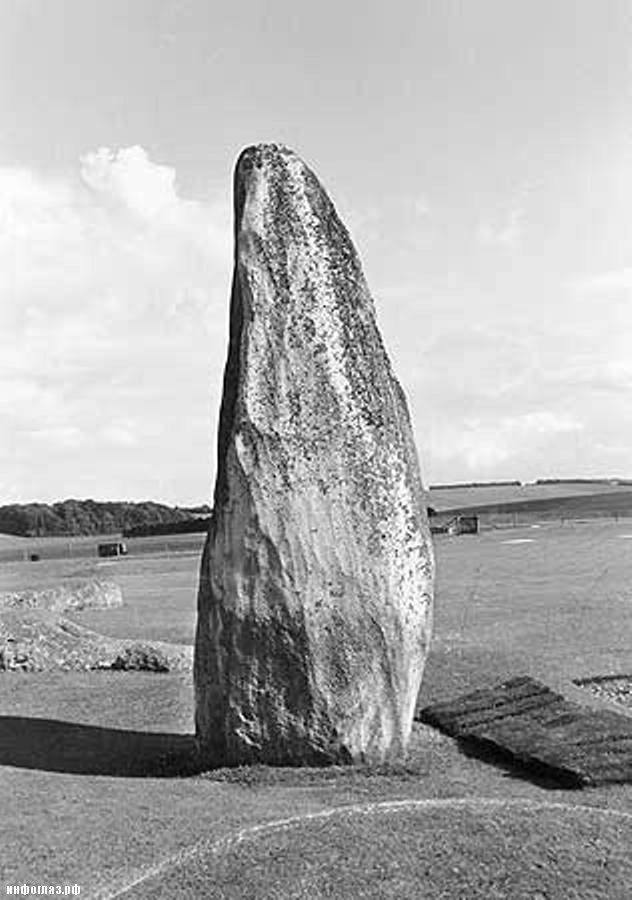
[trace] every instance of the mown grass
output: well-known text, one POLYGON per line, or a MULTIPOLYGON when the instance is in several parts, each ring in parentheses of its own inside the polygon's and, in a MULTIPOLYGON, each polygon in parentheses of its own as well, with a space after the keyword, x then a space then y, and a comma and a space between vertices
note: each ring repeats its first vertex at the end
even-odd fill
MULTIPOLYGON (((193 777, 155 767, 190 746, 193 706, 191 677, 141 673, 73 673, 55 675, 13 675, 0 678, 0 801, 9 813, 0 824, 0 863, 8 881, 77 882, 84 887, 83 896, 107 896, 141 878, 125 896, 230 896, 231 882, 246 887, 241 874, 253 869, 252 891, 241 896, 294 896, 291 877, 307 878, 302 896, 318 896, 315 885, 343 886, 351 897, 376 884, 401 896, 474 896, 536 896, 535 891, 563 898, 566 875, 577 896, 626 896, 617 892, 632 874, 621 862, 631 842, 627 821, 601 818, 535 815, 527 820, 520 806, 507 812, 422 811, 396 820, 390 816, 342 820, 334 829, 302 828, 234 847, 224 855, 207 849, 181 867, 170 864, 145 880, 150 870, 201 842, 230 841, 239 830, 278 819, 386 800, 474 798, 560 803, 631 811, 631 786, 575 793, 528 781, 513 769, 463 754, 453 741, 417 723, 408 761, 396 770, 224 770, 193 777), (373 873, 368 883, 362 874, 363 859, 373 873), (527 894, 518 880, 528 869, 527 894), (445 854, 437 843, 444 834, 445 854), (552 870, 558 881, 545 881, 552 870), (607 892, 594 894, 601 882, 607 892)), ((632 639, 632 560, 629 524, 598 523, 584 526, 517 531, 510 538, 533 539, 533 543, 506 544, 507 533, 437 539, 438 579, 435 640, 419 700, 423 704, 521 672, 530 672, 555 687, 569 685, 572 678, 626 671, 632 639)), ((129 557, 104 570, 122 583, 126 607, 104 613, 98 629, 122 636, 168 640, 193 638, 198 557, 129 557)))
POLYGON ((613 495, 632 492, 632 486, 623 484, 618 485, 601 482, 564 482, 549 484, 498 485, 471 487, 435 488, 429 491, 429 504, 439 510, 456 508, 520 502, 527 502, 572 497, 589 497, 595 494, 613 495))
POLYGON ((25 588, 40 588, 74 577, 96 577, 115 581, 121 587, 124 603, 122 607, 109 610, 87 610, 73 615, 73 619, 84 626, 114 638, 132 638, 140 640, 163 640, 175 643, 192 643, 195 629, 197 580, 199 564, 199 553, 171 555, 132 555, 109 561, 67 559, 55 560, 43 560, 37 563, 15 563, 0 565, 0 592, 25 588))
POLYGON ((214 898, 274 897, 393 898, 440 898, 614 897, 623 898, 632 867, 621 837, 632 838, 632 822, 578 809, 501 803, 411 801, 400 804, 363 805, 273 824, 261 830, 244 830, 237 840, 213 843, 172 866, 153 874, 128 892, 129 897, 168 897, 181 894, 214 898))

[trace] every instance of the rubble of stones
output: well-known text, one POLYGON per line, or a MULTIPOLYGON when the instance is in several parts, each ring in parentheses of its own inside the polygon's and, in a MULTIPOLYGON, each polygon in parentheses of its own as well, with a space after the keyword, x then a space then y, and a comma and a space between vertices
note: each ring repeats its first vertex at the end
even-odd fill
POLYGON ((614 676, 578 681, 577 684, 586 689, 601 699, 611 702, 615 702, 623 705, 632 708, 632 675, 625 676, 614 676))

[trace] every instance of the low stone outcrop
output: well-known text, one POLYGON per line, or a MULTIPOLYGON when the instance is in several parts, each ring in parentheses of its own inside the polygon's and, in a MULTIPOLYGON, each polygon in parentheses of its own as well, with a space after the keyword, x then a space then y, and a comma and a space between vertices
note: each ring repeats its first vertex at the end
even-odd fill
POLYGON ((32 609, 0 609, 0 673, 21 672, 103 670, 166 672, 186 672, 192 669, 192 647, 156 641, 141 644, 135 640, 110 638, 82 626, 50 610, 32 609))
POLYGON ((121 606, 124 602, 120 586, 112 580, 96 579, 71 579, 49 587, 38 589, 30 589, 0 593, 0 609, 45 609, 58 612, 71 611, 81 611, 87 609, 107 609, 121 606))
POLYGON ((195 659, 196 723, 201 755, 211 765, 248 763, 301 764, 387 760, 403 752, 408 741, 431 632, 434 561, 425 510, 425 499, 405 396, 392 371, 376 324, 374 308, 356 251, 327 194, 311 170, 292 152, 275 144, 249 148, 240 156, 235 173, 235 264, 231 304, 230 341, 222 401, 214 511, 201 567, 195 659))

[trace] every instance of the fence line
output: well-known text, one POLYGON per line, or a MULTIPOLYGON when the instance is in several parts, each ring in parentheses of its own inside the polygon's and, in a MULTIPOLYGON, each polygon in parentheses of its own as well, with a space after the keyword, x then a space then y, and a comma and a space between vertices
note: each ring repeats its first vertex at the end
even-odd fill
MULTIPOLYGON (((71 559, 98 559, 98 544, 115 540, 124 540, 119 536, 109 535, 62 539, 47 539, 30 540, 26 537, 23 544, 0 548, 0 563, 29 562, 34 555, 38 558, 32 562, 71 559)), ((194 533, 174 536, 158 536, 124 539, 130 555, 190 553, 201 551, 205 537, 205 533, 194 533)))

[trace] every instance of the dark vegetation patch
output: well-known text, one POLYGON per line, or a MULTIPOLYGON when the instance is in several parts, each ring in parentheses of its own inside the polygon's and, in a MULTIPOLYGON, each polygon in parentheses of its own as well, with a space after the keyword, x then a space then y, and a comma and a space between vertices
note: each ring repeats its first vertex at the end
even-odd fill
POLYGON ((174 521, 170 519, 166 521, 157 523, 149 523, 128 527, 123 529, 123 537, 130 537, 166 536, 180 534, 190 534, 205 533, 208 529, 213 516, 210 515, 206 516, 196 516, 189 518, 174 521))
POLYGON ((439 484, 430 484, 428 490, 432 491, 459 490, 467 488, 478 488, 501 487, 519 487, 523 484, 518 480, 478 482, 476 481, 439 484))
POLYGON ((139 502, 102 502, 91 500, 70 499, 51 504, 35 503, 0 506, 0 533, 30 537, 42 536, 103 534, 124 532, 136 535, 159 534, 168 533, 160 529, 167 526, 170 534, 173 528, 186 530, 206 530, 211 511, 208 506, 194 507, 174 507, 149 501, 139 502))
POLYGON ((528 676, 521 676, 489 688, 485 688, 425 707, 419 715, 421 720, 456 738, 469 748, 512 760, 527 773, 550 777, 564 786, 573 787, 593 786, 608 783, 632 782, 632 719, 607 710, 594 710, 569 701, 543 684, 528 676))
POLYGON ((110 666, 113 670, 132 671, 170 672, 170 662, 168 656, 161 650, 148 644, 133 644, 122 649, 115 657, 110 666))

